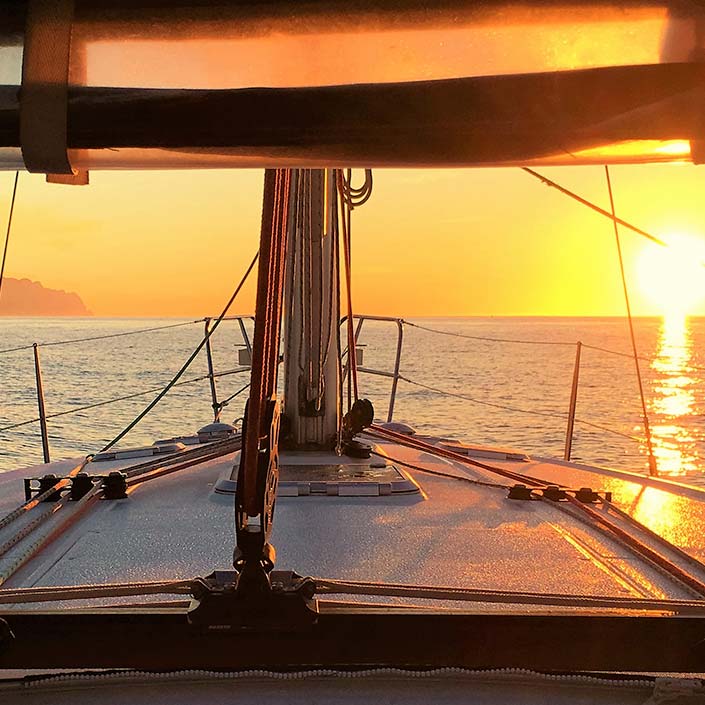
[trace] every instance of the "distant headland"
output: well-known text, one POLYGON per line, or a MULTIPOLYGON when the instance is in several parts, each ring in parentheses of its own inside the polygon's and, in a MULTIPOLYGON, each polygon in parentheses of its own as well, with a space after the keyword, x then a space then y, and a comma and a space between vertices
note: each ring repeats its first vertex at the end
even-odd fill
POLYGON ((40 282, 30 280, 25 278, 21 279, 5 278, 0 295, 0 316, 88 316, 92 315, 77 293, 45 288, 40 282))

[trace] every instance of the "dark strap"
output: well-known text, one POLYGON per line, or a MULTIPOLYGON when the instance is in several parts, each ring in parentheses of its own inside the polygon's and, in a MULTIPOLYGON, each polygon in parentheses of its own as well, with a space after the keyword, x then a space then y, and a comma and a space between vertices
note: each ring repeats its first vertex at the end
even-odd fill
POLYGON ((71 32, 75 0, 29 0, 27 14, 22 72, 22 87, 20 97, 20 144, 26 168, 31 172, 75 176, 67 152, 67 106, 71 32))

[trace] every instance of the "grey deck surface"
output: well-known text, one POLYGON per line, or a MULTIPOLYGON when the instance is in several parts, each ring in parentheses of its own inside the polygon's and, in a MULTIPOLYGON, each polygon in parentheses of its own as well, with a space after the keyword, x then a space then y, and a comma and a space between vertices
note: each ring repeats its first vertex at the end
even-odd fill
MULTIPOLYGON (((599 531, 547 503, 509 501, 504 490, 477 486, 410 471, 423 489, 423 496, 377 497, 279 497, 272 540, 277 550, 277 567, 317 577, 571 594, 692 598, 688 592, 599 531)), ((235 456, 228 456, 137 486, 126 500, 97 502, 8 580, 4 587, 63 585, 193 577, 231 566, 234 538, 232 497, 212 492, 217 479, 230 474, 235 456)), ((496 465, 571 485, 613 490, 617 502, 650 526, 697 556, 705 556, 705 506, 696 493, 680 495, 603 474, 545 462, 491 461, 496 465)), ((512 481, 408 449, 388 446, 390 455, 422 466, 512 485, 512 481)), ((0 517, 23 500, 21 476, 43 474, 45 468, 0 475, 0 517)), ((0 559, 0 571, 7 568, 39 537, 77 510, 71 503, 0 559)), ((52 510, 44 503, 0 532, 0 544, 38 513, 52 510)), ((101 463, 102 472, 134 461, 101 463)), ((73 465, 67 463, 53 471, 64 472, 73 465)))

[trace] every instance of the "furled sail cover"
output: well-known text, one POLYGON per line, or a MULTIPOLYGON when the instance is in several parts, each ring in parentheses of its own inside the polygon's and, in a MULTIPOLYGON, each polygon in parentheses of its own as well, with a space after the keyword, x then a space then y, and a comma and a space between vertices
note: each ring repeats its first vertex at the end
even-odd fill
MULTIPOLYGON (((33 3, 70 6, 71 21, 65 139, 74 169, 256 166, 388 166, 562 164, 705 160, 705 13, 699 2, 500 1, 482 0, 248 0, 29 0, 30 15, 33 3)), ((27 23, 23 3, 0 1, 0 164, 13 169, 21 162, 21 136, 20 123, 23 44, 26 36, 43 36, 27 23)), ((25 67, 25 88, 43 94, 41 81, 25 67)))

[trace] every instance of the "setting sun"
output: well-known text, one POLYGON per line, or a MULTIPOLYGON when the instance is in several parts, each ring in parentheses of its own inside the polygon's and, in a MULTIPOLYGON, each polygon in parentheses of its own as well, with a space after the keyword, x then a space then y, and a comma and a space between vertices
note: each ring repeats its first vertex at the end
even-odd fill
POLYGON ((640 288, 643 294, 656 304, 663 315, 667 316, 686 315, 692 313, 697 304, 705 298, 705 241, 689 236, 680 235, 667 238, 668 248, 656 245, 648 245, 643 251, 637 263, 640 288))

